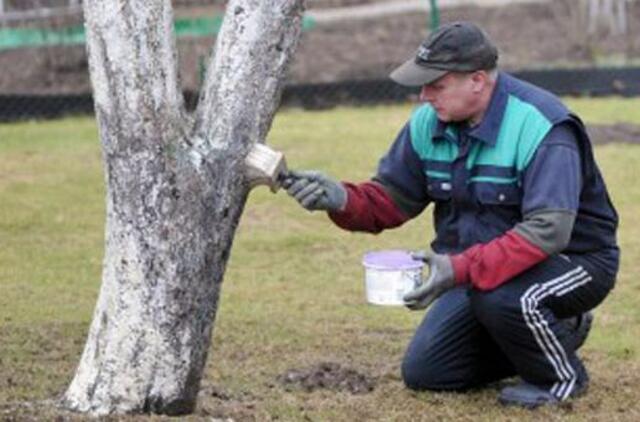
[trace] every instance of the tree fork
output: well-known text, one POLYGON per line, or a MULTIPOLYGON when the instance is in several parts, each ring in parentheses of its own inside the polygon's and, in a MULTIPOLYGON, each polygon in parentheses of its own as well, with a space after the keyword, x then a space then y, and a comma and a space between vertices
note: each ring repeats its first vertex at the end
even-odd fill
POLYGON ((104 159, 107 194, 106 237, 102 284, 85 348, 75 375, 61 401, 65 408, 97 415, 144 412, 179 414, 193 412, 210 344, 222 280, 236 229, 249 190, 244 171, 244 158, 252 145, 265 139, 278 104, 288 64, 300 37, 302 0, 231 0, 212 56, 197 109, 192 116, 185 111, 178 76, 171 1, 120 0, 84 0, 90 73, 104 159))

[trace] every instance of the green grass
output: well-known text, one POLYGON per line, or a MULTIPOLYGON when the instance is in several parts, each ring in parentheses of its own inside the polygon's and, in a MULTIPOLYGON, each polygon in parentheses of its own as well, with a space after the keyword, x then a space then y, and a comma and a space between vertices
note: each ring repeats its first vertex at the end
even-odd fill
MULTIPOLYGON (((638 420, 640 413, 637 393, 640 382, 640 315, 637 304, 640 292, 635 266, 640 262, 640 226, 635 221, 640 212, 640 185, 636 182, 640 161, 640 145, 609 144, 595 150, 621 218, 620 243, 623 250, 622 268, 616 289, 597 311, 596 325, 583 351, 592 373, 591 394, 559 409, 528 412, 496 406, 494 388, 462 395, 409 392, 403 386, 398 372, 402 353, 422 315, 399 308, 376 307, 365 304, 361 256, 368 250, 424 247, 431 237, 430 211, 398 229, 375 236, 339 231, 324 214, 305 212, 282 192, 274 196, 265 187, 253 190, 241 221, 226 275, 199 410, 190 420, 208 420, 211 416, 261 420, 497 420, 585 420, 638 420), (276 379, 290 368, 308 368, 328 360, 375 377, 376 390, 364 396, 326 390, 310 392, 287 391, 276 379)), ((81 352, 99 288, 103 248, 104 194, 101 157, 95 124, 92 119, 72 118, 53 122, 0 124, 0 417, 53 419, 56 412, 50 409, 23 410, 3 414, 6 404, 45 399, 59 395, 70 381, 81 352)), ((288 110, 278 114, 268 143, 285 152, 290 167, 321 169, 342 180, 365 180, 373 174, 378 161, 411 111, 411 106, 343 108, 319 112, 288 110)), ((640 122, 640 99, 570 99, 569 104, 589 123, 640 122)))

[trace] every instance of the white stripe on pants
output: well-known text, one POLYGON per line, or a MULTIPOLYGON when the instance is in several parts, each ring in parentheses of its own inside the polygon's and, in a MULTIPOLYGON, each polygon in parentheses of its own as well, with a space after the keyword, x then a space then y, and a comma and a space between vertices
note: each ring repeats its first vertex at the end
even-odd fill
POLYGON ((523 317, 528 327, 532 332, 537 342, 556 373, 558 380, 549 391, 560 400, 565 400, 573 389, 577 376, 567 357, 564 349, 549 326, 542 313, 538 308, 538 303, 551 295, 558 297, 562 296, 589 282, 593 278, 580 266, 560 276, 543 283, 537 283, 531 286, 523 295, 520 300, 523 317))

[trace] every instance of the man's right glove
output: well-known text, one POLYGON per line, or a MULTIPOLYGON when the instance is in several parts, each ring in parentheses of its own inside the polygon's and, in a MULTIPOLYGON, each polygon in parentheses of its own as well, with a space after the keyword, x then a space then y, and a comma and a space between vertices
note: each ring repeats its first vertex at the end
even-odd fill
POLYGON ((420 260, 428 264, 430 268, 429 278, 418 287, 404 296, 403 299, 407 307, 412 310, 416 310, 425 309, 443 293, 451 288, 455 287, 455 278, 451 260, 448 255, 438 254, 432 251, 422 251, 412 253, 412 258, 416 260, 420 260))
POLYGON ((342 210, 345 206, 347 201, 347 191, 340 182, 335 181, 323 174, 317 171, 290 171, 282 182, 282 186, 286 189, 287 193, 291 196, 306 209, 311 211, 315 210, 336 211, 342 210))

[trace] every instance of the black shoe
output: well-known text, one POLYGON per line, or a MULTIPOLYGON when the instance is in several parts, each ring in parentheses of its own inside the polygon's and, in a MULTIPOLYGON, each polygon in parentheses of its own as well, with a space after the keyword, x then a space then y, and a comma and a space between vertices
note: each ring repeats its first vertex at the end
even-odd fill
MULTIPOLYGON (((499 396, 499 402, 504 405, 517 406, 532 409, 542 405, 557 405, 561 400, 555 396, 547 389, 522 381, 522 382, 516 385, 507 387, 502 390, 499 396)), ((582 395, 587 392, 589 381, 589 377, 585 367, 577 356, 572 363, 572 366, 576 372, 577 379, 570 394, 567 396, 570 398, 582 395)))
POLYGON ((501 404, 507 406, 517 406, 532 409, 542 405, 551 405, 559 403, 559 400, 547 390, 528 383, 523 381, 516 385, 507 387, 506 387, 501 391, 498 399, 501 404))

